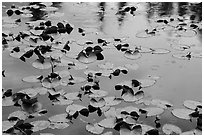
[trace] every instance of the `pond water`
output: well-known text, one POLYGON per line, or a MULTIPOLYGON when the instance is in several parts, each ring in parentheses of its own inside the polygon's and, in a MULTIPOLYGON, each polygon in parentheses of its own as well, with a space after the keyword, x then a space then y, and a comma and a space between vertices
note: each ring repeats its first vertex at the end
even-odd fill
MULTIPOLYGON (((57 3, 8 3, 2 2, 2 30, 5 35, 2 36, 3 45, 2 50, 2 70, 5 76, 2 75, 2 84, 3 94, 7 89, 12 89, 13 95, 24 89, 40 87, 43 86, 50 90, 48 86, 43 85, 44 79, 38 80, 41 82, 32 83, 24 82, 22 79, 29 76, 42 75, 45 79, 52 71, 51 66, 46 69, 37 69, 44 63, 39 63, 34 67, 33 62, 39 57, 34 50, 37 46, 44 45, 51 47, 52 52, 47 55, 51 63, 55 63, 54 72, 65 70, 69 71, 68 82, 53 88, 57 91, 63 89, 65 93, 78 92, 82 93, 82 101, 78 100, 73 100, 73 104, 79 104, 87 108, 92 97, 88 97, 81 88, 84 84, 89 83, 87 77, 84 72, 88 70, 93 70, 97 71, 101 70, 100 65, 109 62, 116 67, 122 66, 119 76, 113 74, 114 68, 111 71, 107 76, 96 76, 99 81, 99 85, 101 90, 107 91, 108 96, 115 96, 122 99, 122 103, 115 106, 111 106, 111 108, 123 108, 128 106, 132 106, 143 109, 150 107, 162 108, 163 113, 159 114, 161 127, 155 128, 155 115, 148 117, 141 115, 136 123, 148 125, 157 129, 160 134, 165 134, 162 128, 164 124, 172 124, 178 126, 183 132, 190 131, 198 127, 197 121, 202 113, 197 117, 189 120, 178 118, 172 114, 172 110, 179 108, 190 110, 183 105, 184 101, 189 100, 197 102, 202 102, 202 3, 175 2, 155 3, 107 2, 96 3, 92 2, 84 3, 57 3), (114 85, 126 81, 130 81, 134 79, 142 83, 141 85, 144 94, 139 101, 130 101, 129 97, 121 96, 121 90, 116 90, 114 85), (45 31, 47 26, 45 21, 51 21, 52 26, 57 26, 57 23, 70 24, 70 28, 73 28, 70 33, 52 33, 46 34, 50 39, 45 42, 42 39, 42 35, 45 31), (169 102, 172 106, 164 109, 164 104, 156 105, 151 103, 155 98, 169 102), (87 47, 93 47, 100 44, 101 49, 100 54, 92 51, 93 57, 89 55, 87 47), (12 57, 10 52, 19 53, 13 50, 18 46, 23 53, 18 57, 12 57), (27 58, 23 54, 30 50, 34 56, 27 58), (72 65, 68 65, 68 60, 77 64, 79 69, 75 69, 72 65), (77 83, 75 77, 84 78, 87 80, 77 83), (22 13, 18 16, 16 12, 9 16, 9 8, 10 12, 18 10, 22 13), (34 30, 40 26, 45 26, 44 31, 34 30), (66 60, 63 66, 59 66, 59 62, 62 62, 62 58, 66 60), (154 83, 149 86, 145 87, 145 83, 149 81, 154 83), (74 77, 74 83, 70 84, 70 75, 74 77), (134 68, 127 67, 127 64, 135 64, 134 68), (23 32, 28 34, 24 40, 22 37, 23 32), (20 36, 20 43, 17 39, 19 32, 22 32, 20 36), (125 44, 130 46, 128 47, 117 48, 125 44), (127 74, 122 74, 122 69, 127 70, 127 74), (41 38, 34 42, 30 39, 41 38), (65 47, 67 41, 69 41, 67 50, 65 47), (83 50, 84 55, 78 54, 83 50), (98 39, 104 40, 101 44, 98 39), (58 41, 59 44, 53 43, 58 41), (104 58, 99 59, 102 55, 104 58), (144 86, 142 81, 144 78, 144 86), (58 52, 55 54, 51 53, 58 52), (20 19, 20 21, 15 20, 20 19)), ((64 128, 60 127, 53 129, 49 127, 31 134, 49 133, 56 134, 74 134, 81 135, 94 133, 91 129, 86 129, 87 123, 96 123, 107 117, 105 115, 99 116, 94 112, 87 117, 80 115, 75 119, 68 122, 69 126, 64 128)), ((66 113, 66 108, 71 104, 65 105, 52 105, 53 101, 48 96, 52 92, 50 91, 44 95, 38 95, 32 97, 37 97, 38 101, 42 104, 42 108, 47 110, 46 114, 32 118, 26 118, 25 122, 29 123, 33 121, 42 120, 48 120, 49 117, 59 114, 66 113)), ((20 100, 21 107, 10 105, 6 106, 2 106, 2 116, 3 122, 7 120, 10 113, 20 110, 26 111, 20 100)), ((124 132, 110 128, 105 128, 103 132, 99 133, 101 126, 99 129, 94 127, 98 135, 107 131, 112 134, 119 134, 124 132)), ((106 65, 107 68, 111 68, 110 64, 106 65)), ((137 91, 137 87, 132 88, 137 91)), ((104 105, 104 109, 103 113, 106 112, 104 105)), ((127 131, 123 133, 131 133, 127 131)))

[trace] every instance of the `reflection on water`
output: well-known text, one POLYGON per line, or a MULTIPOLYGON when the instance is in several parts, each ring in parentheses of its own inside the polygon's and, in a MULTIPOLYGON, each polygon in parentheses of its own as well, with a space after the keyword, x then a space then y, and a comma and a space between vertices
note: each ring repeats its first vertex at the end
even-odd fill
MULTIPOLYGON (((66 14, 64 16, 56 19, 56 23, 63 20, 67 20, 75 25, 73 32, 67 39, 72 38, 76 40, 86 38, 96 42, 96 39, 106 37, 111 38, 118 38, 118 36, 133 47, 137 46, 141 46, 155 48, 165 48, 172 52, 164 55, 148 54, 149 53, 142 54, 141 58, 137 60, 127 60, 120 51, 115 51, 115 47, 111 47, 110 49, 104 49, 103 53, 106 61, 110 61, 116 66, 121 66, 127 63, 138 63, 141 67, 136 71, 132 71, 128 72, 128 75, 119 76, 113 79, 112 81, 103 77, 100 80, 102 90, 110 91, 110 94, 116 95, 113 85, 132 78, 144 78, 153 75, 161 77, 156 84, 152 87, 144 89, 145 94, 149 97, 159 98, 168 100, 173 103, 176 107, 182 107, 182 100, 189 99, 201 100, 201 71, 201 60, 198 59, 185 61, 173 59, 172 54, 180 52, 170 48, 168 41, 178 41, 185 44, 194 45, 200 50, 201 49, 202 31, 201 25, 196 31, 198 35, 190 37, 175 36, 175 32, 167 31, 153 37, 139 38, 135 37, 136 33, 146 29, 150 26, 152 22, 148 22, 150 19, 154 21, 161 18, 172 16, 176 19, 178 17, 182 19, 186 17, 187 22, 198 23, 202 21, 202 4, 200 3, 177 2, 145 3, 140 3, 120 2, 112 4, 107 2, 93 3, 67 3, 55 2, 51 5, 60 9, 58 11, 66 14), (130 15, 130 13, 123 10, 126 6, 138 6, 135 12, 135 16, 130 15), (86 36, 82 37, 76 32, 79 27, 83 29, 84 26, 89 31, 86 36), (90 33, 94 30, 101 33, 90 33)), ((21 61, 17 62, 9 56, 8 52, 3 52, 3 64, 3 69, 5 67, 8 78, 4 78, 2 85, 6 88, 16 88, 20 80, 22 88, 21 86, 19 90, 24 87, 24 83, 21 81, 22 77, 32 75, 34 71, 36 75, 40 73, 46 74, 48 70, 43 71, 39 71, 31 66, 27 66, 31 64, 30 59, 25 63, 21 61), (16 76, 15 81, 11 79, 11 75, 16 76), (9 87, 13 81, 13 87, 9 87), (22 68, 26 66, 26 71, 22 68)), ((71 127, 63 130, 57 130, 55 134, 89 134, 84 130, 85 123, 79 125, 80 121, 75 121, 71 127)), ((57 11, 44 11, 39 9, 45 6, 39 4, 40 8, 32 8, 31 12, 33 16, 29 20, 39 20, 46 19, 46 16, 50 13, 56 13, 57 11)), ((193 128, 195 121, 191 124, 183 122, 176 120, 173 121, 180 126, 185 131, 193 128)), ((64 113, 64 108, 56 106, 48 106, 48 110, 52 112, 49 116, 59 113, 64 113)), ((66 91, 78 91, 81 85, 66 87, 66 91)), ((83 71, 85 70, 73 71, 76 76, 81 76, 85 77, 83 71)), ((91 69, 99 69, 95 66, 104 62, 100 61, 99 62, 88 65, 91 69)), ((165 119, 163 123, 169 122, 173 116, 164 115, 165 119)), ((77 49, 83 48, 75 43, 78 41, 74 41, 72 46, 77 49)), ((93 114, 94 120, 99 121, 100 118, 93 114)), ((87 101, 77 103, 88 103, 87 101)), ((30 3, 31 6, 37 3, 30 3)), ((8 117, 4 116, 4 120, 8 117)), ((91 119, 87 117, 87 121, 91 119)))

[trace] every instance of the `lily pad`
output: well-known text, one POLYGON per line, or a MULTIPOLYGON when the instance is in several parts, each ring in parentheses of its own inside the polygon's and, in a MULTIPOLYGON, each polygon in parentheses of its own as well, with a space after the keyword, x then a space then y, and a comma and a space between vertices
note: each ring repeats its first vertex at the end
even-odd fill
POLYGON ((32 98, 36 96, 38 93, 38 91, 33 88, 26 88, 28 89, 24 89, 17 92, 19 93, 23 93, 27 95, 32 98))
POLYGON ((63 114, 59 114, 49 117, 49 121, 52 123, 61 123, 68 122, 71 120, 67 119, 67 115, 69 114, 65 113, 61 113, 63 114))
POLYGON ((197 101, 189 100, 185 100, 183 104, 184 104, 184 106, 190 109, 194 110, 198 107, 196 106, 202 106, 202 103, 197 101))
POLYGON ((51 68, 51 63, 50 62, 46 62, 42 63, 38 58, 37 60, 35 60, 32 64, 33 67, 39 69, 47 69, 51 68))
POLYGON ((156 80, 150 79, 136 79, 141 83, 141 87, 145 88, 148 87, 153 86, 156 82, 156 80))
POLYGON ((176 53, 178 54, 173 54, 172 56, 178 59, 186 60, 190 60, 192 57, 191 53, 176 53))
POLYGON ((69 124, 64 122, 62 123, 50 123, 49 128, 54 129, 64 129, 70 126, 69 125, 69 124))
POLYGON ((34 75, 36 76, 31 76, 25 77, 21 80, 25 81, 23 82, 36 83, 41 81, 40 77, 41 79, 42 75, 34 75))
POLYGON ((46 88, 54 88, 60 85, 60 83, 61 83, 59 79, 56 78, 51 81, 46 78, 44 78, 42 82, 42 86, 46 88))
POLYGON ((14 126, 17 122, 18 121, 13 121, 13 122, 6 120, 7 121, 2 121, 2 131, 6 131, 14 126))
POLYGON ((174 49, 179 51, 183 51, 189 49, 190 47, 190 46, 183 44, 171 44, 170 46, 174 49))
POLYGON ((108 92, 107 91, 99 90, 91 90, 92 94, 89 95, 89 97, 93 98, 97 98, 104 97, 108 95, 108 92))
POLYGON ((113 132, 112 131, 108 131, 102 134, 103 135, 113 135, 113 132))
POLYGON ((202 135, 202 131, 201 131, 197 129, 195 129, 181 133, 181 135, 202 135))
POLYGON ((112 117, 108 117, 110 118, 106 118, 100 121, 98 124, 99 125, 105 128, 114 128, 114 127, 116 123, 116 119, 112 117))
POLYGON ((170 124, 165 124, 164 126, 163 124, 162 131, 167 135, 177 134, 178 135, 182 133, 182 130, 177 126, 170 124))
POLYGON ((126 58, 133 60, 139 59, 142 55, 141 54, 138 50, 134 51, 129 51, 129 50, 125 52, 124 55, 126 58))
POLYGON ((12 106, 16 103, 14 101, 13 103, 13 98, 11 97, 5 97, 7 98, 2 98, 2 106, 12 106))
POLYGON ((104 98, 97 99, 93 98, 91 98, 90 103, 91 106, 98 108, 99 107, 100 108, 104 106, 105 106, 106 102, 105 102, 104 98))
POLYGON ((70 104, 72 105, 68 105, 66 109, 66 112, 71 115, 75 114, 74 113, 83 109, 87 107, 81 105, 75 104, 70 104))
POLYGON ((161 108, 166 109, 169 107, 172 107, 174 105, 170 103, 167 101, 158 99, 154 99, 151 101, 151 105, 153 105, 161 108))
POLYGON ((82 63, 83 63, 87 64, 92 63, 97 60, 97 58, 96 54, 92 53, 91 53, 87 56, 88 55, 84 55, 86 54, 81 52, 78 56, 77 59, 79 61, 82 63))
POLYGON ((18 111, 20 110, 16 111, 15 111, 10 114, 9 113, 8 119, 10 119, 12 117, 16 117, 20 120, 26 120, 28 117, 28 113, 24 111, 18 111))
POLYGON ((133 102, 138 101, 144 97, 144 92, 143 91, 139 91, 135 93, 136 94, 129 92, 127 92, 122 95, 122 98, 125 100, 123 101, 129 102, 133 102))
POLYGON ((73 103, 73 101, 65 98, 61 96, 59 96, 58 98, 57 96, 57 101, 53 101, 52 104, 55 105, 69 105, 73 103))
POLYGON ((99 126, 98 123, 93 124, 89 123, 86 125, 86 130, 94 134, 100 134, 104 131, 104 127, 99 126))
POLYGON ((77 70, 87 69, 89 67, 87 65, 80 63, 75 63, 73 67, 76 71, 77 70))
POLYGON ((152 54, 166 54, 170 52, 169 50, 160 48, 154 48, 156 49, 152 49, 152 54))
POLYGON ((11 55, 10 56, 15 58, 19 58, 25 53, 23 52, 14 52, 9 54, 11 55))
POLYGON ((45 120, 41 120, 37 121, 34 121, 29 124, 33 125, 32 130, 34 132, 40 131, 45 129, 49 127, 50 126, 50 122, 45 120))
POLYGON ((182 30, 176 31, 177 34, 182 37, 193 37, 198 33, 194 30, 186 29, 188 30, 182 30))
POLYGON ((110 97, 104 97, 105 102, 106 104, 104 105, 109 106, 114 106, 119 104, 123 101, 122 100, 121 98, 117 98, 113 96, 108 96, 110 97))
POLYGON ((181 119, 183 119, 188 120, 192 118, 188 115, 194 112, 193 110, 187 109, 173 109, 172 112, 173 115, 181 119))
POLYGON ((77 92, 73 92, 71 93, 67 93, 64 95, 63 96, 70 100, 79 100, 80 99, 79 94, 81 93, 77 92))

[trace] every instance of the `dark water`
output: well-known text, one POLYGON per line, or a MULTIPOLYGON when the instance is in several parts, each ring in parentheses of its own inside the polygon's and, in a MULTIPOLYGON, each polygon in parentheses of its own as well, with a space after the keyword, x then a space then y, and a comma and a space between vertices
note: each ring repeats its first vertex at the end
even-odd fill
MULTIPOLYGON (((59 22, 65 20, 74 25, 74 31, 66 38, 75 40, 86 39, 94 41, 99 38, 125 38, 127 43, 133 47, 138 46, 154 48, 162 48, 171 51, 169 54, 158 54, 144 53, 141 58, 135 60, 131 60, 124 57, 122 53, 117 51, 112 47, 109 49, 104 49, 103 54, 105 58, 103 61, 97 61, 88 65, 89 70, 98 70, 97 65, 107 62, 111 62, 116 66, 122 66, 129 63, 138 63, 139 69, 135 71, 129 71, 127 75, 121 75, 117 77, 113 77, 111 80, 105 77, 100 77, 100 85, 101 89, 109 92, 109 95, 114 95, 119 96, 121 92, 115 91, 114 86, 118 83, 128 80, 135 79, 144 79, 150 76, 155 76, 159 77, 155 85, 143 89, 145 93, 146 98, 167 100, 168 102, 172 103, 174 108, 183 108, 183 100, 189 100, 202 101, 202 58, 192 58, 189 60, 183 60, 172 57, 174 54, 186 52, 196 52, 200 53, 202 50, 202 8, 201 3, 176 2, 150 3, 134 3, 124 2, 112 3, 108 2, 94 3, 66 3, 56 2, 51 6, 58 8, 57 12, 64 13, 62 17, 55 17, 45 18, 51 13, 55 13, 39 10, 32 10, 33 17, 27 18, 23 18, 20 26, 16 28, 3 28, 3 30, 10 30, 13 32, 18 32, 24 29, 28 29, 24 23, 28 21, 45 20, 51 20, 54 22, 59 22), (199 27, 193 31, 197 35, 189 36, 177 36, 174 31, 171 31, 171 27, 167 28, 158 35, 151 37, 143 38, 135 37, 138 33, 150 28, 161 28, 166 25, 155 22, 159 19, 164 19, 169 20, 178 18, 185 21, 183 22, 198 24, 199 27), (180 51, 172 48, 170 44, 174 42, 192 47, 184 51, 180 51), (133 6, 138 7, 136 11, 132 13, 120 11, 128 6, 133 6), (78 33, 77 28, 86 28, 88 33, 84 36, 78 33)), ((51 70, 37 70, 30 64, 37 58, 33 57, 24 63, 20 60, 9 56, 10 51, 5 48, 2 52, 2 70, 5 70, 6 77, 2 78, 2 87, 5 89, 13 89, 14 92, 27 88, 41 86, 41 84, 29 84, 21 81, 23 77, 34 75, 48 74, 51 70)), ((170 123, 176 125, 181 128, 183 132, 196 128, 196 120, 190 121, 176 118, 171 114, 171 110, 166 110, 161 116, 161 124, 170 123)), ((85 130, 86 124, 77 119, 68 128, 64 129, 47 129, 34 134, 44 133, 65 134, 91 134, 85 130)), ((52 106, 46 95, 38 97, 38 99, 48 111, 47 115, 31 120, 45 119, 48 117, 65 112, 66 106, 52 106)), ((14 111, 20 109, 17 107, 10 106, 2 108, 2 117, 5 121, 9 114, 14 111)), ((66 92, 71 92, 78 91, 85 82, 71 86, 63 87, 66 92)), ((80 117, 86 121, 96 122, 105 118, 104 116, 100 117, 92 113, 88 118, 80 117)), ((86 77, 83 70, 76 71, 72 68, 71 73, 75 76, 86 77)), ((1 3, 6 7, 2 7, 2 17, 7 16, 5 12, 13 3, 1 3)), ((76 42, 72 44, 71 51, 78 52, 82 50, 83 46, 76 46, 76 42)), ((153 118, 143 119, 145 124, 154 126, 153 118)), ((83 102, 76 101, 77 104, 81 104, 86 106, 90 103, 88 99, 84 99, 83 102)), ((119 105, 115 108, 131 105, 135 105, 135 103, 123 103, 119 105)), ((34 3, 14 3, 16 5, 28 5, 34 3)), ((120 134, 114 130, 107 129, 104 131, 113 131, 114 134, 120 134)), ((55 70, 62 70, 66 68, 59 67, 55 70)), ((16 15, 11 18, 19 18, 16 15)), ((177 21, 175 24, 182 23, 177 21)))

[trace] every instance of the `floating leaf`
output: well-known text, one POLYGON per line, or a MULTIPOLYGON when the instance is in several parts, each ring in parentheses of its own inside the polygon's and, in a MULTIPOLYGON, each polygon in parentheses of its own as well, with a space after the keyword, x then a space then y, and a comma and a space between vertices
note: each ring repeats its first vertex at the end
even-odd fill
POLYGON ((64 95, 63 96, 70 100, 79 100, 80 99, 79 94, 81 93, 77 92, 73 92, 71 93, 67 93, 64 95))
POLYGON ((2 98, 2 106, 12 106, 16 103, 14 101, 13 103, 13 98, 11 97, 5 97, 7 98, 2 98))
POLYGON ((185 29, 176 31, 177 34, 182 37, 193 37, 198 33, 194 30, 189 30, 191 29, 183 30, 185 29))
POLYGON ((98 123, 93 124, 89 123, 86 125, 86 130, 94 134, 101 134, 103 132, 104 128, 104 127, 99 126, 98 123))
POLYGON ((51 68, 51 63, 49 62, 43 62, 43 63, 38 59, 36 60, 32 63, 32 66, 38 69, 47 69, 51 68))
POLYGON ((141 57, 141 52, 140 54, 138 50, 134 51, 128 50, 130 51, 126 51, 124 54, 125 57, 132 60, 135 60, 141 57))
POLYGON ((152 49, 152 54, 166 54, 170 52, 169 50, 160 48, 154 48, 156 49, 152 49))
POLYGON ((113 132, 112 131, 108 131, 102 134, 103 135, 113 135, 113 132))
POLYGON ((12 122, 10 121, 2 121, 2 131, 6 131, 14 126, 17 122, 17 121, 12 122))
POLYGON ((15 58, 19 58, 25 53, 23 52, 14 52, 9 54, 11 55, 10 56, 15 58))
POLYGON ((169 107, 172 107, 173 105, 167 101, 158 99, 153 99, 151 102, 151 104, 161 108, 166 109, 169 107))
POLYGON ((99 125, 105 128, 114 128, 114 127, 116 123, 115 124, 116 120, 116 119, 112 117, 108 117, 110 118, 106 118, 100 121, 98 124, 99 125))
POLYGON ((41 81, 41 77, 44 77, 41 75, 33 75, 35 76, 31 76, 25 77, 21 80, 25 81, 23 82, 36 83, 41 81))
POLYGON ((62 123, 50 123, 50 124, 49 128, 54 129, 64 129, 68 127, 69 125, 69 124, 64 122, 62 123))
POLYGON ((49 127, 50 126, 50 122, 45 120, 41 120, 37 121, 34 121, 29 124, 33 125, 32 130, 34 132, 40 131, 45 129, 49 127))
POLYGON ((176 53, 178 54, 173 54, 172 56, 178 59, 189 60, 190 60, 192 56, 191 57, 191 53, 176 53))
POLYGON ((202 135, 202 131, 201 131, 197 129, 195 129, 181 133, 181 135, 202 135))
POLYGON ((125 100, 123 101, 130 102, 134 102, 139 100, 143 98, 144 96, 144 92, 143 91, 139 91, 135 93, 135 94, 131 92, 125 92, 122 96, 122 98, 125 100))
POLYGON ((24 111, 18 111, 20 110, 16 111, 15 111, 10 114, 9 113, 8 119, 10 119, 12 117, 17 117, 19 121, 20 120, 26 120, 28 117, 28 113, 24 111))
POLYGON ((72 105, 68 105, 66 109, 66 112, 71 115, 72 115, 76 114, 74 113, 81 110, 85 108, 87 108, 81 105, 75 104, 70 104, 72 105))
POLYGON ((96 54, 92 53, 91 53, 87 56, 86 57, 85 53, 80 52, 77 58, 77 60, 81 62, 82 63, 88 64, 93 62, 97 60, 97 58, 96 54))
POLYGON ((182 133, 181 129, 177 126, 170 124, 165 124, 164 126, 163 124, 162 131, 167 135, 177 134, 178 135, 182 133))
POLYGON ((176 50, 183 51, 190 48, 191 47, 184 44, 171 44, 170 46, 174 49, 176 50))
POLYGON ((100 108, 104 106, 105 106, 106 102, 105 102, 104 98, 101 98, 97 100, 98 99, 92 98, 91 97, 90 104, 92 106, 98 108, 99 107, 100 108))
POLYGON ((108 92, 107 91, 99 90, 91 90, 91 93, 93 93, 88 96, 92 98, 97 98, 104 97, 108 95, 108 92))
POLYGON ((79 63, 75 63, 73 67, 76 71, 77 70, 87 69, 89 67, 87 65, 79 63))
POLYGON ((32 98, 36 96, 38 93, 39 92, 32 88, 26 88, 28 89, 24 89, 17 92, 19 93, 23 93, 27 95, 32 98))
POLYGON ((202 106, 202 103, 197 101, 189 100, 185 100, 183 104, 184 104, 184 106, 190 109, 194 110, 198 107, 196 106, 202 106))
POLYGON ((59 79, 56 78, 51 81, 47 78, 44 78, 42 82, 42 86, 46 88, 54 88, 60 85, 60 83, 61 83, 59 79))
POLYGON ((135 48, 135 49, 139 51, 141 53, 148 53, 152 52, 152 49, 147 47, 140 46, 135 48))
POLYGON ((164 111, 164 109, 155 107, 149 107, 147 108, 143 108, 143 110, 147 111, 147 117, 152 116, 156 116, 162 114, 164 111))
POLYGON ((68 114, 66 113, 61 113, 63 114, 59 114, 49 117, 49 121, 52 123, 61 123, 65 122, 65 123, 70 121, 67 117, 68 114))
POLYGON ((58 98, 57 96, 57 101, 53 101, 52 104, 55 105, 69 105, 73 103, 73 101, 65 98, 61 96, 59 96, 58 98))
POLYGON ((195 111, 188 109, 173 109, 172 112, 173 115, 179 118, 187 120, 191 119, 191 117, 189 115, 195 111))
POLYGON ((117 98, 113 96, 108 96, 110 97, 104 97, 105 102, 106 104, 104 105, 109 106, 114 106, 119 104, 123 101, 122 100, 121 98, 117 98))
POLYGON ((156 82, 156 80, 150 79, 136 79, 141 83, 141 87, 144 87, 142 88, 153 86, 156 82))

